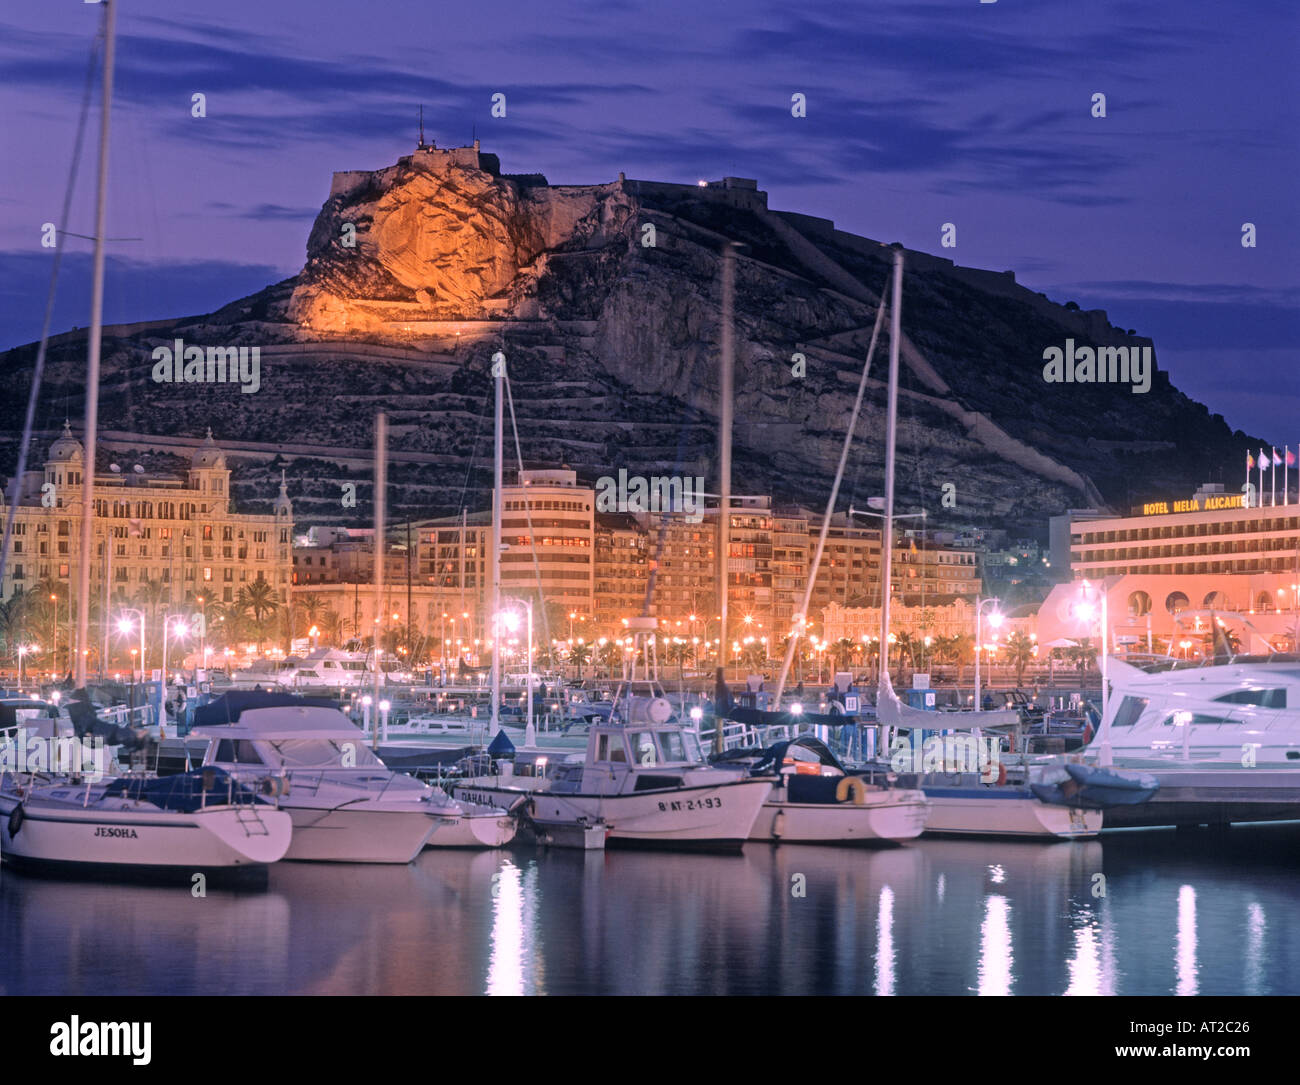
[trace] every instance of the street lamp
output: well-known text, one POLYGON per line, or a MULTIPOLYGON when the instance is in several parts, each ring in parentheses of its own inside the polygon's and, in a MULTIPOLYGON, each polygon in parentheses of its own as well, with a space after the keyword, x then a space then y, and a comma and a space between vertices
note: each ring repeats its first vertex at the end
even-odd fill
MULTIPOLYGON (((145 615, 141 610, 129 608, 123 611, 123 615, 132 614, 139 616, 140 626, 140 645, 139 649, 141 684, 144 680, 145 654, 145 615)), ((128 633, 132 630, 134 623, 123 616, 118 623, 118 630, 123 634, 128 633)))
POLYGON ((24 657, 29 654, 34 654, 39 650, 37 645, 33 644, 27 645, 19 645, 17 649, 17 653, 19 665, 19 690, 21 691, 23 683, 23 671, 24 657))
POLYGON ((58 623, 57 619, 58 605, 58 599, 57 594, 51 593, 49 599, 54 603, 52 623, 52 644, 53 648, 52 665, 54 671, 57 672, 58 666, 58 623))
MULTIPOLYGON (((981 686, 980 655, 982 648, 982 617, 984 607, 990 604, 996 605, 1000 602, 996 597, 980 600, 977 596, 976 605, 976 633, 974 687, 974 709, 978 711, 981 706, 981 686)), ((990 617, 990 623, 995 629, 1001 626, 1003 619, 1003 615, 995 611, 990 617)))
MULTIPOLYGON (((168 668, 167 664, 169 623, 167 619, 172 616, 165 614, 163 622, 163 677, 164 687, 168 680, 168 668)), ((170 625, 170 632, 179 639, 189 635, 189 625, 182 619, 170 625)))
MULTIPOLYGON (((533 717, 533 605, 531 599, 507 599, 511 602, 524 606, 527 612, 527 648, 526 659, 527 667, 526 690, 527 701, 525 739, 525 746, 535 746, 535 733, 533 717)), ((498 623, 504 623, 507 629, 512 632, 516 631, 519 625, 518 614, 512 611, 505 611, 498 615, 498 623)))
POLYGON ((1076 617, 1090 624, 1099 611, 1093 600, 1095 595, 1100 595, 1101 649, 1101 674, 1102 686, 1101 725, 1098 737, 1099 745, 1098 763, 1102 767, 1109 767, 1112 763, 1112 753, 1110 741, 1110 721, 1108 711, 1108 601, 1104 583, 1094 587, 1086 579, 1081 582, 1079 598, 1073 609, 1076 617))

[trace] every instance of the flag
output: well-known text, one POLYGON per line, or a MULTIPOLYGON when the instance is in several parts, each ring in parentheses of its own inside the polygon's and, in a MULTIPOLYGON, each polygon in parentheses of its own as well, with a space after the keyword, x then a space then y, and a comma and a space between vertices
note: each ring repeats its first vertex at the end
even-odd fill
POLYGON ((1253 455, 1248 452, 1247 455, 1247 470, 1248 472, 1254 469, 1255 465, 1255 461, 1253 455))
POLYGON ((1285 461, 1285 465, 1288 467, 1295 466, 1297 462, 1296 455, 1289 448, 1286 450, 1285 461))
POLYGON ((1268 453, 1261 449, 1259 456, 1259 465, 1261 470, 1263 470, 1271 467, 1271 461, 1268 453))

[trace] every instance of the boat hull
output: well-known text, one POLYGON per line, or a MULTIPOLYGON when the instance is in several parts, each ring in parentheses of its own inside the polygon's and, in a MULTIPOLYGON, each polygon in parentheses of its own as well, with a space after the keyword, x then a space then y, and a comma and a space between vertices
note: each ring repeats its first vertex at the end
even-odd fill
POLYGON ((22 820, 15 834, 12 816, 18 801, 13 795, 0 795, 0 855, 13 868, 129 880, 175 876, 187 881, 193 874, 266 866, 284 857, 291 843, 292 823, 289 814, 273 808, 225 807, 209 808, 186 814, 150 809, 101 809, 94 804, 83 808, 29 798, 23 802, 22 820))
POLYGON ((739 850, 747 840, 761 808, 771 789, 771 781, 755 780, 696 787, 651 790, 626 794, 555 793, 539 789, 495 787, 484 783, 470 783, 468 792, 457 787, 454 794, 509 807, 523 795, 532 795, 531 816, 542 822, 573 824, 603 822, 608 830, 607 846, 728 851, 739 850))
POLYGON ((983 793, 967 788, 925 788, 925 793, 932 807, 925 829, 925 835, 950 835, 1072 839, 1096 836, 1103 827, 1101 811, 1045 804, 1030 792, 1019 789, 986 788, 983 793))
POLYGON ((504 847, 512 841, 517 830, 517 823, 513 817, 500 813, 468 813, 463 815, 439 817, 437 825, 424 846, 432 848, 491 848, 504 847))
POLYGON ((423 809, 412 809, 410 804, 403 804, 404 808, 388 809, 358 805, 351 808, 328 809, 297 806, 286 808, 293 818, 293 838, 285 858, 293 861, 403 864, 412 862, 438 827, 439 819, 423 809))
MULTIPOLYGON (((879 844, 915 839, 925 830, 931 806, 920 791, 868 793, 864 805, 851 803, 796 803, 773 797, 763 804, 750 833, 750 840, 777 843, 853 844, 879 844)), ((774 789, 773 796, 780 796, 784 789, 774 789)))

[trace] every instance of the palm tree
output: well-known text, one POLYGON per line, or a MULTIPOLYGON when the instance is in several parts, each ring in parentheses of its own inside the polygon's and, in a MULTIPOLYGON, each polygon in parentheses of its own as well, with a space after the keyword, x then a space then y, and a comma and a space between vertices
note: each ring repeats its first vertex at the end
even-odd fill
POLYGON ((832 645, 831 652, 833 662, 842 670, 848 669, 851 665, 853 655, 856 648, 855 642, 851 638, 842 637, 832 645))
POLYGON ((741 653, 741 660, 742 664, 754 670, 761 669, 767 658, 766 646, 755 640, 744 647, 741 653))
POLYGON ((241 587, 234 604, 238 611, 251 617, 251 627, 259 653, 262 644, 274 630, 281 603, 270 583, 260 578, 251 584, 241 587))
POLYGON ((621 673, 623 662, 623 646, 621 642, 616 640, 610 640, 599 650, 598 657, 600 663, 606 670, 608 676, 612 678, 616 672, 621 673))
POLYGON ((585 667, 592 661, 592 650, 590 645, 584 643, 573 646, 569 651, 568 662, 578 668, 578 680, 583 681, 585 667))
POLYGON ((296 613, 297 620, 294 631, 296 636, 308 636, 310 629, 314 626, 319 629, 325 613, 327 604, 321 595, 309 592, 296 597, 293 602, 293 608, 296 613))
POLYGON ((1007 638, 1006 645, 1008 661, 1015 667, 1017 687, 1023 685, 1024 669, 1034 658, 1035 646, 1031 639, 1022 632, 1017 630, 1007 638))
POLYGON ((1075 666, 1079 673, 1080 689, 1084 687, 1087 672, 1095 663, 1098 652, 1097 647, 1092 644, 1090 638, 1085 637, 1080 640, 1078 644, 1067 649, 1067 657, 1075 666))
POLYGON ((336 644, 341 640, 342 630, 342 622, 338 614, 331 609, 327 609, 320 616, 316 623, 320 631, 320 637, 327 644, 332 645, 336 644))
POLYGON ((957 666, 957 686, 962 685, 964 678, 964 667, 968 664, 973 664, 975 656, 975 640, 973 634, 955 634, 951 639, 950 646, 951 656, 957 666))

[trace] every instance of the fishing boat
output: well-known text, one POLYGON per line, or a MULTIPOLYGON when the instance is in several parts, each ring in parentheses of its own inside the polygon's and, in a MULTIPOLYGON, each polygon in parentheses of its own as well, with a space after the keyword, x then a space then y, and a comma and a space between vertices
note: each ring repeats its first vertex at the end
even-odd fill
POLYGON ((925 830, 931 806, 924 793, 918 789, 894 788, 847 770, 824 743, 808 734, 778 743, 760 753, 734 752, 713 758, 714 765, 747 764, 752 775, 776 777, 751 830, 750 840, 774 843, 806 843, 825 844, 897 842, 916 838, 925 830))
POLYGON ((126 776, 95 782, 74 776, 5 773, 0 779, 0 849, 5 863, 20 871, 111 880, 161 880, 193 885, 195 875, 218 881, 265 880, 267 866, 286 856, 294 830, 290 815, 261 798, 222 769, 213 767, 169 777, 126 776))
POLYGON ((204 766, 217 766, 264 792, 280 796, 280 804, 293 818, 294 838, 287 857, 294 860, 373 863, 408 863, 425 847, 500 847, 511 841, 517 825, 502 809, 454 801, 441 790, 390 769, 366 744, 365 734, 328 702, 279 693, 230 692, 197 710, 194 735, 208 742, 204 766))
POLYGON ((749 837, 764 802, 772 791, 773 777, 754 778, 742 767, 715 767, 704 760, 696 732, 673 719, 672 707, 658 683, 654 646, 655 618, 632 618, 628 627, 635 644, 608 723, 591 725, 586 752, 547 763, 542 776, 477 776, 449 785, 455 797, 510 807, 526 799, 530 819, 542 826, 604 825, 608 846, 644 846, 682 849, 739 850, 749 837))

